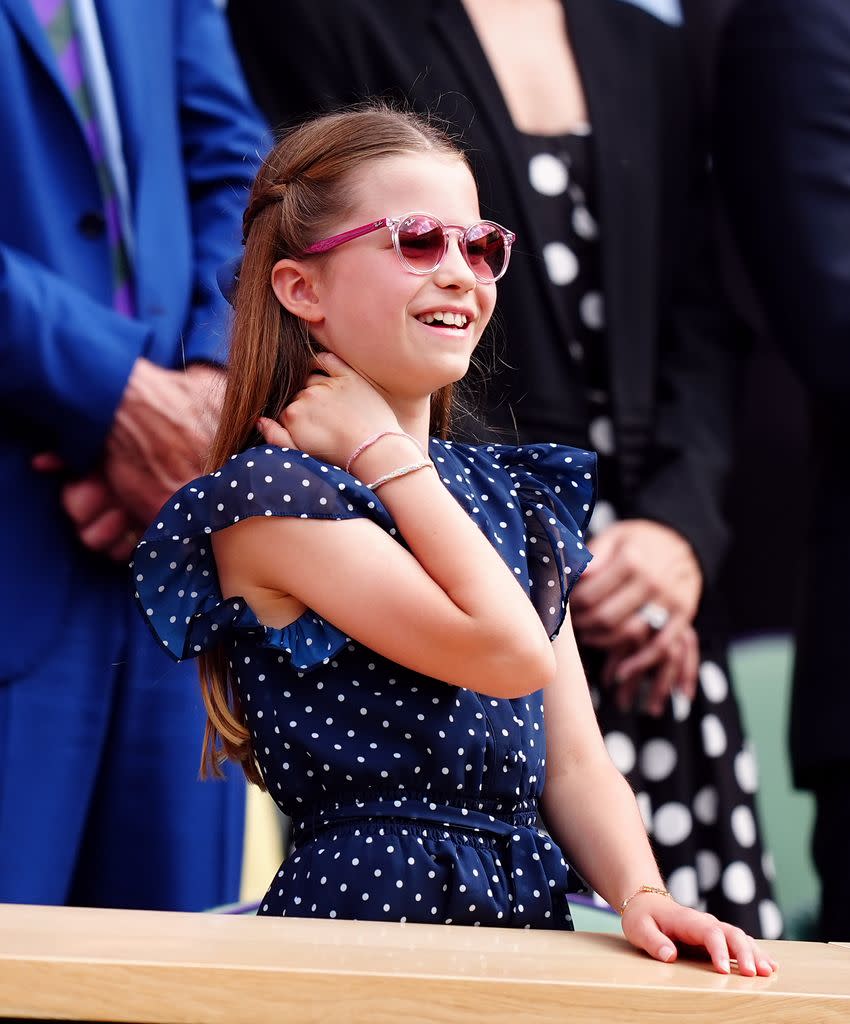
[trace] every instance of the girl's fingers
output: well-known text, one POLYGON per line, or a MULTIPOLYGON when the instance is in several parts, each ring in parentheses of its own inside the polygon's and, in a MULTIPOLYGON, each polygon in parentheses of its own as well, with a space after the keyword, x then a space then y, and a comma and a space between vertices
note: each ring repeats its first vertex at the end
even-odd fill
POLYGON ((754 951, 754 942, 745 932, 738 928, 727 925, 725 929, 728 949, 731 957, 737 960, 739 973, 746 976, 754 976, 757 972, 754 951))
POLYGON ((723 929, 717 921, 707 917, 707 923, 695 934, 693 930, 688 929, 688 934, 682 937, 684 941, 691 945, 704 947, 708 954, 715 969, 720 973, 727 974, 731 973, 730 954, 726 938, 723 929))
POLYGON ((737 959, 740 973, 750 976, 770 976, 778 967, 777 961, 762 951, 756 941, 750 936, 739 929, 727 927, 727 940, 731 955, 737 959))
POLYGON ((773 967, 759 968, 756 962, 760 960, 766 963, 768 959, 758 951, 753 939, 739 928, 721 922, 709 915, 677 906, 665 909, 660 925, 678 940, 695 947, 703 947, 707 952, 715 969, 720 973, 727 974, 731 972, 731 958, 737 961, 739 974, 752 977, 758 973, 771 974, 773 967))
POLYGON ((635 946, 644 950, 656 959, 666 963, 675 961, 678 955, 675 945, 660 929, 650 914, 641 915, 639 920, 633 921, 626 934, 629 941, 635 946))
POLYGON ((294 443, 291 435, 288 430, 276 421, 266 417, 260 417, 257 422, 257 427, 260 432, 267 443, 286 448, 293 448, 297 447, 294 443))
POLYGON ((638 905, 623 916, 623 929, 630 942, 646 951, 656 958, 668 962, 674 958, 666 956, 666 948, 680 942, 691 947, 705 949, 715 970, 723 974, 731 974, 731 959, 736 960, 739 974, 749 977, 758 976, 768 977, 778 968, 776 961, 760 949, 755 941, 741 929, 719 921, 710 915, 671 902, 666 905, 643 909, 638 905))

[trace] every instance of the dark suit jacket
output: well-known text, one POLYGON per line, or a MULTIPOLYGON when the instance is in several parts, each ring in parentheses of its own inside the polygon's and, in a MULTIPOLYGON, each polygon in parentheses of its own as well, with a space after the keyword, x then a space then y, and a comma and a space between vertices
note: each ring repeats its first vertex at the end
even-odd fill
MULTIPOLYGON (((721 481, 729 459, 729 418, 734 360, 726 316, 720 311, 706 257, 701 204, 706 159, 694 133, 681 31, 623 0, 563 0, 590 110, 603 235, 603 275, 613 376, 612 391, 620 470, 629 515, 644 515, 672 525, 691 541, 709 577, 715 572, 727 539, 720 509, 721 481)), ((497 316, 504 327, 506 369, 489 383, 485 420, 502 440, 530 439, 586 444, 586 402, 566 344, 570 328, 540 259, 534 224, 526 205, 527 172, 501 92, 459 0, 229 0, 229 18, 254 96, 273 125, 287 125, 322 106, 353 101, 371 93, 405 97, 418 111, 436 111, 460 131, 477 173, 484 213, 514 229, 520 237, 510 271, 501 284, 497 316)))
POLYGON ((134 361, 140 354, 163 366, 177 367, 185 360, 213 360, 225 354, 225 304, 215 284, 215 269, 238 250, 241 212, 253 170, 245 155, 255 155, 262 129, 238 69, 223 18, 210 0, 98 0, 97 12, 121 123, 136 237, 136 317, 124 317, 112 310, 112 260, 101 217, 102 201, 97 174, 77 110, 29 0, 0 0, 0 136, 5 141, 0 180, 6 182, 0 207, 0 479, 4 484, 0 515, 0 682, 21 674, 52 648, 72 597, 111 578, 128 591, 127 573, 82 549, 60 505, 58 478, 33 472, 30 459, 39 450, 57 451, 73 471, 87 470, 98 458, 134 361))
POLYGON ((809 542, 791 724, 792 753, 798 782, 805 785, 840 762, 850 763, 850 673, 845 632, 850 611, 850 465, 847 414, 850 397, 850 4, 843 0, 741 0, 721 43, 717 90, 718 165, 737 237, 769 322, 770 329, 808 389, 812 407, 815 472, 814 495, 804 494, 795 478, 785 481, 786 500, 799 514, 800 528, 786 540, 790 547, 809 542), (803 525, 812 498, 809 536, 803 525))

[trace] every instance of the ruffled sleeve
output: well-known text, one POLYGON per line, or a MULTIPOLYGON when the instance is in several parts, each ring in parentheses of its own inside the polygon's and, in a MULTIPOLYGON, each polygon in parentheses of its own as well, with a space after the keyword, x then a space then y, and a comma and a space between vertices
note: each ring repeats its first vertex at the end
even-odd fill
POLYGON ((189 483, 172 497, 140 541, 131 564, 137 602, 158 643, 177 660, 195 657, 232 638, 251 639, 256 645, 277 648, 300 670, 308 670, 331 659, 350 638, 308 608, 296 621, 280 629, 263 626, 242 597, 223 598, 220 590, 210 535, 242 520, 256 516, 312 518, 340 520, 367 517, 394 535, 396 531, 385 509, 365 485, 337 467, 325 464, 300 451, 268 446, 255 448, 232 457, 219 471, 189 483))
POLYGON ((591 559, 584 538, 596 497, 596 455, 591 452, 553 444, 533 444, 520 447, 493 446, 493 454, 509 475, 522 513, 528 545, 526 551, 528 561, 530 597, 551 638, 556 635, 564 621, 570 590, 591 559))

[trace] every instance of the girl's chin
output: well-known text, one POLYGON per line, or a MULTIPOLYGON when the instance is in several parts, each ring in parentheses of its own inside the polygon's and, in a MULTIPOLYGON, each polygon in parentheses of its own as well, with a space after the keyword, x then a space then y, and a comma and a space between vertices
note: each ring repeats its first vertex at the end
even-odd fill
POLYGON ((440 369, 445 372, 434 373, 431 377, 430 394, 447 386, 455 384, 464 378, 469 370, 470 362, 468 358, 462 361, 460 360, 453 360, 455 365, 446 365, 440 369))

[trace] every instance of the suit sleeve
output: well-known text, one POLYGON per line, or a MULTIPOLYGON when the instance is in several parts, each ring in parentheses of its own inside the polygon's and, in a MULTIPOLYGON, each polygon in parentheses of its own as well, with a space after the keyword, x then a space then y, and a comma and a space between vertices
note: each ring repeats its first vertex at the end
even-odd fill
POLYGON ((49 439, 48 446, 59 454, 70 468, 83 472, 96 461, 133 364, 149 342, 150 329, 141 322, 127 318, 100 303, 29 256, 5 244, 0 244, 0 393, 4 414, 17 417, 35 437, 49 439))
POLYGON ((239 254, 242 212, 266 142, 261 118, 252 103, 233 49, 224 16, 214 0, 183 0, 177 5, 180 21, 178 54, 183 151, 191 208, 195 269, 191 316, 184 340, 185 361, 225 362, 224 329, 229 309, 217 286, 216 271, 239 254))
MULTIPOLYGON (((655 415, 647 462, 643 468, 634 503, 636 514, 669 525, 689 541, 700 563, 705 580, 709 583, 716 579, 730 539, 724 512, 725 483, 733 458, 735 393, 750 335, 727 301, 719 273, 718 246, 713 224, 714 190, 705 141, 697 119, 689 118, 692 148, 684 222, 676 226, 678 239, 668 309, 661 313, 655 415)), ((687 69, 676 71, 680 81, 688 81, 687 69)))
POLYGON ((736 236, 774 337, 809 388, 818 396, 833 400, 850 396, 850 11, 845 0, 752 0, 742 3, 729 22, 720 50, 717 116, 718 167, 736 236))
MULTIPOLYGON (((7 243, 0 243, 0 402, 3 414, 20 422, 35 445, 57 452, 72 471, 85 472, 97 461, 136 358, 150 349, 153 331, 146 323, 120 315, 39 261, 7 243)), ((262 134, 261 122, 251 103, 233 53, 224 17, 212 0, 183 0, 174 6, 179 13, 178 52, 183 155, 191 207, 194 273, 190 315, 182 339, 186 360, 222 361, 227 307, 216 286, 216 269, 239 251, 241 212, 254 169, 248 158, 257 154, 262 134)))

